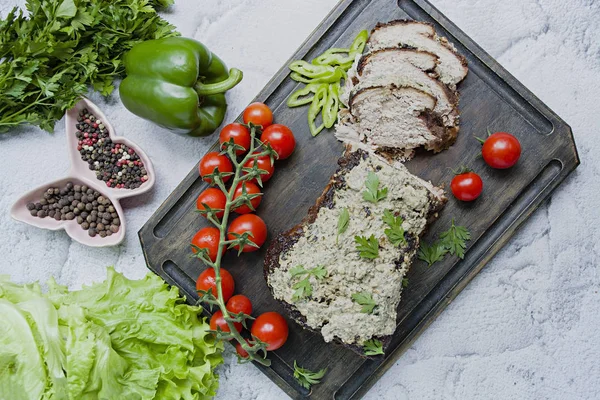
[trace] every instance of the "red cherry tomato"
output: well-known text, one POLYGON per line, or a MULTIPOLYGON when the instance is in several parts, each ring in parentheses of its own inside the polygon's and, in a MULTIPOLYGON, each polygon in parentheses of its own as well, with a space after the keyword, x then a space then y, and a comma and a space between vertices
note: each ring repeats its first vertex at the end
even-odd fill
POLYGON ((278 312, 267 312, 257 317, 252 326, 251 331, 252 335, 264 342, 268 344, 267 349, 269 351, 278 349, 284 345, 288 337, 289 331, 288 325, 285 319, 278 312))
POLYGON ((485 141, 482 148, 482 155, 485 161, 490 167, 498 169, 506 169, 515 165, 519 160, 521 153, 521 146, 519 140, 511 134, 504 132, 498 132, 489 136, 485 141))
MULTIPOLYGON (((248 358, 249 355, 247 351, 243 349, 241 344, 238 342, 235 347, 237 354, 242 358, 248 358)), ((247 343, 248 343, 247 339, 246 342, 247 343)))
POLYGON ((206 248, 208 251, 208 255, 210 259, 214 262, 216 259, 220 241, 220 232, 218 228, 212 227, 205 227, 198 231, 194 236, 191 241, 192 247, 192 251, 197 254, 197 250, 192 246, 196 246, 200 248, 206 248))
MULTIPOLYGON (((263 156, 247 161, 244 165, 245 168, 253 168, 254 164, 257 163, 257 168, 263 170, 267 172, 267 174, 261 174, 261 180, 263 183, 269 181, 273 175, 274 171, 274 165, 271 160, 270 156, 263 156)), ((251 181, 256 182, 256 178, 251 181)), ((246 175, 245 171, 243 174, 246 175)))
POLYGON ((226 306, 227 310, 233 314, 238 314, 241 312, 250 316, 252 312, 252 304, 249 298, 243 295, 239 294, 232 297, 228 300, 226 306))
MULTIPOLYGON (((211 183, 212 179, 209 177, 204 177, 213 173, 216 168, 220 173, 233 172, 233 166, 231 162, 228 157, 224 155, 220 155, 216 152, 209 152, 202 158, 200 162, 199 167, 200 176, 203 177, 204 181, 211 183)), ((222 181, 227 182, 231 178, 231 174, 230 176, 224 177, 222 181)))
MULTIPOLYGON (((213 295, 217 298, 217 293, 215 275, 213 268, 206 268, 199 276, 196 282, 196 290, 206 292, 210 290, 213 295)), ((226 302, 230 299, 234 292, 235 286, 234 280, 231 274, 223 268, 220 269, 221 279, 221 287, 224 301, 226 302)))
MULTIPOLYGON (((198 196, 197 203, 197 209, 201 211, 205 209, 204 204, 213 209, 219 209, 224 210, 226 203, 226 196, 220 189, 216 188, 207 188, 198 196)), ((220 211, 216 213, 217 218, 222 218, 224 211, 220 211)), ((206 214, 202 214, 202 215, 206 217, 206 214)))
MULTIPOLYGON (((218 328, 224 332, 230 332, 229 327, 223 316, 223 313, 219 310, 212 315, 210 322, 210 329, 214 331, 218 328)), ((233 322, 234 326, 239 333, 242 329, 242 324, 238 322, 233 322)))
POLYGON ((244 110, 243 117, 243 121, 247 124, 251 122, 256 125, 261 125, 263 129, 267 127, 272 124, 273 119, 273 115, 271 110, 268 106, 263 103, 256 102, 251 104, 244 110))
POLYGON ((247 127, 241 124, 237 123, 232 123, 225 126, 221 131, 219 137, 219 141, 222 149, 224 147, 223 144, 229 142, 231 138, 235 144, 243 147, 244 150, 239 149, 235 151, 238 156, 243 154, 247 152, 250 147, 251 141, 251 136, 249 131, 247 127))
POLYGON ((291 130, 286 126, 279 124, 273 124, 266 128, 261 135, 261 141, 270 144, 273 149, 277 152, 279 160, 287 159, 293 153, 296 144, 294 136, 291 130))
MULTIPOLYGON (((239 184, 234 193, 234 200, 242 195, 243 191, 244 186, 246 191, 249 194, 261 194, 260 187, 256 184, 252 182, 243 182, 239 184)), ((250 209, 247 204, 242 205, 232 210, 239 214, 248 214, 256 210, 260 204, 263 196, 259 196, 254 198, 250 201, 254 210, 250 209)))
MULTIPOLYGON (((253 241, 259 248, 255 247, 248 244, 243 247, 243 252, 253 252, 258 250, 264 243, 267 237, 267 226, 261 218, 254 214, 246 214, 238 217, 230 224, 228 231, 228 240, 234 240, 235 236, 231 233, 235 233, 241 235, 246 232, 250 232, 249 240, 253 241)), ((240 246, 236 245, 234 249, 238 250, 240 246)))
POLYGON ((451 188, 452 192, 456 198, 462 201, 473 201, 479 197, 483 189, 483 183, 479 175, 473 172, 468 172, 459 174, 454 177, 451 183, 451 188))

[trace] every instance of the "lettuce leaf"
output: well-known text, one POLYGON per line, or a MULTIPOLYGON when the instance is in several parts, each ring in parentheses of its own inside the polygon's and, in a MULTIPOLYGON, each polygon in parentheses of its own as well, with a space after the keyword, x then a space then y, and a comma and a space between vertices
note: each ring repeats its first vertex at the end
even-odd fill
POLYGON ((142 280, 130 280, 109 267, 106 281, 71 292, 51 279, 48 283, 49 292, 43 295, 38 284, 17 285, 0 275, 0 319, 6 314, 19 321, 9 325, 20 332, 5 332, 0 327, 0 386, 21 392, 25 397, 9 397, 13 399, 44 398, 60 399, 64 398, 89 399, 105 398, 134 399, 207 399, 213 397, 218 387, 218 377, 213 371, 222 361, 223 344, 215 340, 205 320, 200 317, 201 308, 187 305, 179 295, 177 288, 170 287, 156 275, 150 273, 142 280), (15 365, 15 357, 25 358, 34 368, 16 371, 8 376, 2 367, 15 365), (10 354, 5 349, 15 349, 10 354))

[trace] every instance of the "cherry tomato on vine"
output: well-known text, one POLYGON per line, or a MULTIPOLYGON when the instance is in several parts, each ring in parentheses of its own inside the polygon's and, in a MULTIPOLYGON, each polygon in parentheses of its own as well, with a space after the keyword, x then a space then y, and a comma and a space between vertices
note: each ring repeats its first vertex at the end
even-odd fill
MULTIPOLYGON (((227 156, 221 155, 217 152, 208 152, 201 160, 199 166, 199 172, 204 181, 211 183, 212 179, 209 177, 204 177, 212 174, 216 167, 220 173, 233 172, 233 166, 231 162, 227 156)), ((227 182, 231 177, 231 175, 223 178, 223 182, 227 182)))
POLYGON ((243 147, 244 150, 239 149, 235 151, 238 156, 243 154, 247 152, 250 148, 251 140, 251 136, 249 131, 247 127, 241 124, 237 123, 232 123, 225 126, 221 131, 219 137, 219 141, 222 149, 223 147, 223 143, 227 143, 232 139, 235 144, 243 147))
POLYGON ((243 117, 243 121, 247 124, 251 122, 256 125, 261 125, 263 129, 267 127, 272 124, 273 118, 273 114, 270 108, 266 104, 257 102, 251 104, 244 110, 243 117))
MULTIPOLYGON (((209 267, 200 274, 196 282, 196 290, 208 291, 210 290, 213 296, 217 297, 217 293, 215 275, 214 268, 209 267)), ((220 268, 221 284, 223 299, 226 303, 230 299, 234 292, 235 286, 234 280, 231 274, 223 268, 220 268)))
POLYGON ((268 345, 266 350, 270 351, 278 349, 284 345, 288 337, 289 331, 288 325, 285 319, 278 312, 266 312, 257 317, 254 321, 251 330, 251 334, 268 345))
MULTIPOLYGON (((257 168, 268 172, 267 174, 261 174, 261 180, 263 183, 268 181, 273 176, 274 170, 274 164, 271 160, 270 156, 266 156, 258 157, 256 160, 252 159, 246 162, 243 167, 248 168, 253 168, 255 161, 257 165, 257 168)), ((251 181, 256 183, 256 178, 251 181)), ((243 172, 244 176, 248 173, 243 172)))
MULTIPOLYGON (((246 192, 249 194, 261 194, 261 189, 256 183, 250 182, 243 182, 239 184, 234 193, 234 200, 241 196, 243 192, 243 187, 245 187, 246 192)), ((252 212, 257 209, 261 202, 263 196, 259 196, 254 198, 250 201, 254 210, 250 209, 246 203, 238 207, 233 210, 238 214, 248 214, 252 212)))
POLYGON ((228 300, 226 305, 226 309, 233 314, 237 314, 241 312, 250 316, 252 312, 252 304, 249 298, 243 295, 239 294, 232 297, 228 300))
MULTIPOLYGON (((228 240, 234 240, 236 237, 231 233, 235 233, 241 235, 246 232, 250 232, 249 240, 255 243, 258 247, 255 247, 248 244, 244 245, 242 252, 253 252, 258 250, 260 246, 262 246, 266 240, 267 236, 267 227, 265 223, 261 218, 254 214, 246 214, 240 216, 233 220, 228 229, 228 240)), ((239 251, 239 245, 235 245, 234 249, 239 251)))
MULTIPOLYGON (((221 331, 226 332, 230 332, 229 327, 223 316, 222 311, 218 310, 212 316, 210 322, 210 329, 216 331, 218 326, 221 331)), ((234 326, 239 333, 242 329, 242 324, 238 322, 233 322, 234 326)))
POLYGON ((270 144, 273 149, 277 152, 279 160, 287 159, 293 153, 296 144, 294 136, 291 130, 286 126, 279 124, 273 124, 266 128, 261 135, 261 141, 270 144))
POLYGON ((471 171, 459 174, 454 177, 451 183, 451 189, 454 196, 461 201, 473 201, 481 195, 483 188, 483 183, 479 175, 471 171))
MULTIPOLYGON (((197 209, 201 211, 205 210, 203 203, 209 207, 213 209, 219 209, 224 210, 226 205, 226 197, 224 193, 218 188, 207 188, 198 196, 197 201, 197 209)), ((216 212, 216 217, 221 219, 224 214, 224 211, 216 212)), ((206 214, 202 214, 202 215, 206 217, 206 214)))
POLYGON ((488 137, 483 144, 482 151, 482 155, 485 161, 490 167, 498 169, 506 169, 515 165, 519 160, 521 153, 521 146, 519 140, 511 134, 504 132, 497 132, 488 137))
MULTIPOLYGON (((238 342, 235 346, 236 351, 238 355, 242 358, 248 358, 249 355, 247 351, 243 349, 241 343, 238 342)), ((246 342, 247 343, 248 343, 247 339, 246 342)))
POLYGON ((205 227, 198 231, 194 236, 191 241, 192 247, 192 251, 197 254, 197 250, 193 246, 203 249, 204 248, 208 250, 208 255, 210 259, 214 262, 216 259, 220 241, 220 230, 214 227, 205 227))

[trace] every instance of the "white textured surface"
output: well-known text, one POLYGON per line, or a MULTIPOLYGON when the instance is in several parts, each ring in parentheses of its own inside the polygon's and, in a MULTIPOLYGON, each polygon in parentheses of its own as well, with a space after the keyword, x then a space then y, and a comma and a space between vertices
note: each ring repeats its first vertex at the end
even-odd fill
MULTIPOLYGON (((520 231, 368 394, 367 399, 600 399, 600 266, 600 163, 598 137, 600 130, 600 0, 433 0, 434 4, 561 116, 572 126, 583 164, 520 231)), ((43 231, 12 221, 8 215, 9 206, 26 190, 64 175, 68 168, 63 122, 59 123, 53 136, 27 126, 12 134, 0 136, 0 188, 0 232, 0 273, 10 273, 16 281, 25 282, 55 276, 59 282, 75 287, 105 278, 105 267, 112 264, 131 277, 142 277, 147 271, 135 233, 187 173, 215 138, 188 139, 162 132, 125 111, 116 94, 107 100, 92 96, 117 127, 117 132, 141 145, 153 161, 157 174, 157 186, 152 194, 123 202, 129 230, 125 244, 114 249, 91 249, 71 241, 64 232, 43 231)), ((229 120, 239 113, 335 4, 336 0, 176 0, 176 6, 166 15, 184 35, 202 40, 231 66, 239 67, 246 74, 242 84, 229 93, 229 120)), ((286 396, 253 366, 238 366, 230 355, 221 370, 220 399, 280 399, 286 396)), ((0 0, 0 16, 19 0, 0 0)))

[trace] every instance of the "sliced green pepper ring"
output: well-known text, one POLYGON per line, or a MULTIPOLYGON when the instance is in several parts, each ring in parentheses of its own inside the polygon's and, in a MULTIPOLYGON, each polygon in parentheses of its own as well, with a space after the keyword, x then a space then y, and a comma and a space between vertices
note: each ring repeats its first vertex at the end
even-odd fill
POLYGON ((326 101, 323 107, 322 115, 324 127, 329 129, 334 125, 336 121, 339 108, 339 97, 340 83, 334 83, 328 85, 328 93, 326 101))
POLYGON ((312 83, 307 85, 303 88, 301 88, 296 91, 288 98, 287 105, 291 108, 300 106, 308 104, 312 102, 315 94, 323 86, 328 85, 323 83, 312 83))
POLYGON ((350 49, 349 53, 351 58, 353 59, 355 58, 357 54, 362 54, 366 45, 366 43, 368 39, 368 32, 367 30, 363 30, 357 35, 352 44, 350 47, 350 49))
POLYGON ((350 50, 348 49, 334 48, 326 51, 312 61, 312 64, 317 65, 340 66, 347 63, 353 61, 349 55, 344 56, 343 54, 349 54, 350 50))
POLYGON ((303 60, 299 60, 295 61, 289 65, 290 70, 307 78, 317 79, 329 76, 335 73, 334 67, 315 65, 311 64, 303 60))
POLYGON ((308 122, 310 131, 312 136, 316 136, 324 129, 325 125, 323 124, 316 126, 316 120, 318 115, 321 111, 327 101, 328 93, 328 85, 323 85, 319 87, 308 110, 308 122))

